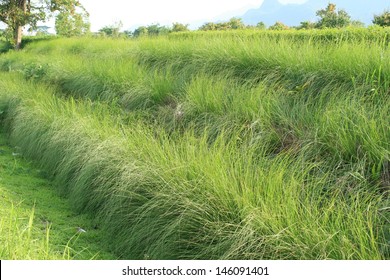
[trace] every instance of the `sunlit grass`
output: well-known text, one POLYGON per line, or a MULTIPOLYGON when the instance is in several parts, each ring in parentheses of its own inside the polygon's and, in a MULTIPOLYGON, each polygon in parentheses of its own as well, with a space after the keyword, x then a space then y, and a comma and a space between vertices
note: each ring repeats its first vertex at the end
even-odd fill
POLYGON ((390 144, 389 64, 385 58, 389 56, 389 50, 382 41, 347 40, 324 45, 311 41, 293 40, 289 37, 223 36, 203 36, 131 40, 64 39, 30 44, 21 54, 12 52, 0 58, 0 64, 3 71, 19 73, 2 73, 0 85, 2 117, 14 144, 21 147, 24 155, 45 170, 60 192, 70 198, 75 210, 92 214, 102 224, 107 235, 107 241, 122 258, 142 259, 389 259, 389 222, 388 207, 390 144))
POLYGON ((49 250, 49 237, 50 229, 47 227, 42 239, 35 239, 32 237, 34 213, 34 209, 32 209, 30 214, 23 217, 16 213, 14 207, 12 206, 8 215, 4 213, 0 219, 0 241, 1 239, 0 258, 3 259, 56 259, 61 258, 61 255, 57 255, 49 250))
POLYGON ((20 147, 8 147, 5 143, 3 132, 0 136, 0 195, 1 199, 0 206, 0 258, 21 260, 28 259, 42 260, 53 259, 77 259, 114 258, 111 254, 107 252, 104 245, 100 243, 100 232, 94 228, 93 222, 84 215, 77 214, 72 210, 64 199, 58 196, 46 180, 41 178, 44 171, 34 169, 22 159, 20 147), (85 228, 85 232, 79 232, 77 227, 85 228))

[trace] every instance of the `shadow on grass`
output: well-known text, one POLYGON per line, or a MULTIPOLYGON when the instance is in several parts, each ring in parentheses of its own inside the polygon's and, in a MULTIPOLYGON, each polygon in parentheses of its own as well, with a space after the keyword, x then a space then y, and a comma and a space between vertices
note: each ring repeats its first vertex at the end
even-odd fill
MULTIPOLYGON (((26 36, 22 39, 22 43, 21 47, 22 49, 28 45, 29 44, 34 42, 49 41, 58 38, 57 36, 51 35, 45 35, 43 36, 26 36)), ((13 49, 13 47, 12 43, 11 43, 4 38, 0 38, 0 54, 8 52, 8 51, 13 49)))

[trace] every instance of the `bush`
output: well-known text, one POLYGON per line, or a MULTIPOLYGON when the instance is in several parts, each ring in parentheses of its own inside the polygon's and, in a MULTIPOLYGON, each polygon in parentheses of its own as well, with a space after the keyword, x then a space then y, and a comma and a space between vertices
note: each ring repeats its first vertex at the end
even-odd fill
POLYGON ((26 79, 30 79, 39 80, 45 76, 47 71, 47 65, 43 65, 34 63, 30 63, 24 67, 24 76, 26 79))

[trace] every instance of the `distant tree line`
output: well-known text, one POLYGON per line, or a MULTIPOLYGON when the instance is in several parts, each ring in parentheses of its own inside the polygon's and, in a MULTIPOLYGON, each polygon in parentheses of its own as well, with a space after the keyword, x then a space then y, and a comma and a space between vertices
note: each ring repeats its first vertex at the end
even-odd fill
MULTIPOLYGON (((318 10, 316 14, 319 18, 318 22, 302 21, 299 26, 290 27, 279 21, 267 28, 270 30, 303 29, 313 29, 336 28, 341 28, 350 26, 359 27, 364 27, 364 23, 357 20, 352 20, 350 15, 344 9, 337 10, 335 4, 329 3, 326 8, 318 10)), ((260 22, 255 26, 245 25, 240 18, 233 18, 226 22, 216 23, 210 22, 203 25, 198 29, 203 31, 218 30, 241 29, 267 29, 266 25, 262 22, 260 22)), ((374 17, 373 24, 385 27, 390 25, 390 11, 385 11, 380 15, 375 15, 374 17)))
MULTIPOLYGON (((22 37, 22 30, 27 25, 31 31, 39 31, 38 22, 47 19, 49 15, 55 15, 55 27, 57 35, 69 37, 74 36, 82 36, 90 33, 89 14, 78 0, 0 0, 0 21, 6 24, 7 28, 4 31, 0 32, 0 36, 5 37, 17 50, 20 46, 22 37)), ((351 19, 350 15, 344 10, 337 10, 335 4, 329 3, 326 8, 318 10, 316 14, 319 18, 317 22, 304 21, 298 26, 290 27, 279 21, 268 27, 269 30, 305 29, 340 28, 350 26, 364 27, 362 22, 351 19)), ((130 37, 153 36, 163 35, 174 32, 180 32, 189 31, 189 25, 176 22, 169 26, 163 26, 157 23, 146 26, 141 26, 133 30, 129 30, 121 32, 123 26, 120 22, 101 28, 98 33, 99 36, 118 37, 130 37)), ((200 26, 198 30, 206 31, 223 30, 258 29, 263 30, 268 29, 264 22, 260 22, 254 26, 244 24, 241 18, 233 17, 229 21, 223 22, 208 22, 200 26)), ((373 24, 385 27, 390 27, 390 11, 386 10, 381 15, 374 15, 373 24)))
POLYGON ((171 27, 166 26, 162 26, 157 23, 146 26, 141 26, 133 30, 126 30, 123 32, 119 32, 122 27, 122 23, 117 23, 113 25, 103 27, 98 31, 98 35, 102 36, 113 37, 131 37, 152 36, 165 35, 174 32, 178 32, 189 31, 189 24, 184 24, 175 22, 177 23, 173 23, 171 27))
MULTIPOLYGON (((207 22, 198 28, 199 31, 215 31, 248 29, 267 30, 280 30, 295 29, 299 30, 306 29, 343 28, 348 26, 359 27, 364 27, 364 23, 357 20, 352 20, 350 15, 344 9, 336 9, 336 5, 330 2, 325 8, 317 11, 316 14, 319 18, 316 22, 306 21, 301 22, 299 26, 294 26, 290 27, 280 21, 268 27, 263 21, 255 25, 246 25, 241 18, 234 17, 227 21, 221 22, 207 22)), ((108 26, 99 30, 99 34, 106 36, 112 36, 116 37, 123 36, 130 37, 153 36, 163 35, 175 32, 189 31, 188 24, 173 23, 171 27, 154 24, 146 26, 141 26, 132 31, 128 30, 123 32, 119 32, 119 26, 108 26)), ((373 24, 385 27, 390 26, 390 11, 384 11, 381 15, 374 15, 373 24)))

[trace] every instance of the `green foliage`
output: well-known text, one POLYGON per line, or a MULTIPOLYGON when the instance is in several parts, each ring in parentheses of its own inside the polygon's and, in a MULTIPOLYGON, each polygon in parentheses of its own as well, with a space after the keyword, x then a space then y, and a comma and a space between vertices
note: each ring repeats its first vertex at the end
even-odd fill
POLYGON ((245 28, 245 24, 243 23, 241 18, 237 18, 233 17, 227 22, 215 23, 211 23, 213 22, 206 23, 200 27, 199 26, 199 30, 203 31, 222 30, 226 30, 243 29, 245 28))
POLYGON ((142 26, 138 27, 137 29, 135 29, 133 33, 134 37, 138 37, 148 35, 148 28, 144 26, 142 26))
POLYGON ((258 24, 257 22, 256 28, 260 29, 261 30, 265 30, 266 28, 266 26, 264 22, 259 22, 258 24))
POLYGON ((68 11, 64 11, 66 12, 61 12, 56 16, 55 27, 57 35, 62 36, 68 37, 79 36, 84 35, 90 32, 90 24, 88 20, 88 14, 84 13, 76 13, 72 14, 68 11))
POLYGON ((48 1, 12 0, 0 0, 0 20, 7 25, 8 33, 8 40, 12 41, 16 49, 21 48, 22 34, 22 30, 24 26, 29 25, 31 30, 35 30, 39 21, 44 21, 52 12, 58 11, 61 13, 68 13, 70 16, 77 15, 76 8, 85 11, 85 10, 78 0, 52 0, 48 1))
POLYGON ((275 24, 269 27, 269 30, 277 30, 275 31, 288 30, 289 28, 289 27, 281 22, 277 21, 275 24))
POLYGON ((120 21, 108 26, 106 26, 104 27, 99 30, 99 33, 104 36, 111 37, 119 37, 120 35, 120 31, 123 26, 123 23, 120 21))
POLYGON ((33 2, 35 1, 20 0, 22 1, 12 0, 2 0, 0 3, 0 20, 6 24, 7 24, 9 29, 14 30, 16 26, 20 25, 23 26, 27 24, 31 25, 33 29, 37 23, 39 21, 45 20, 46 16, 45 10, 45 6, 33 2))
POLYGON ((148 35, 155 36, 159 35, 160 31, 160 25, 158 24, 152 24, 147 27, 148 33, 148 35))
POLYGON ((198 30, 205 31, 209 31, 218 30, 218 24, 212 22, 208 22, 206 23, 201 26, 200 26, 198 30))
POLYGON ((184 32, 189 31, 188 26, 190 25, 188 24, 184 24, 176 22, 172 24, 172 32, 184 32))
POLYGON ((7 52, 8 50, 12 49, 12 45, 9 41, 0 39, 0 54, 3 53, 7 52))
POLYGON ((147 34, 150 36, 166 35, 167 34, 171 31, 170 30, 169 28, 164 26, 160 26, 159 24, 152 24, 148 26, 147 27, 147 34))
POLYGON ((234 17, 230 19, 228 23, 227 23, 230 29, 243 29, 245 28, 245 24, 243 22, 241 18, 238 18, 234 17))
POLYGON ((130 30, 127 30, 123 31, 123 34, 128 37, 133 37, 134 36, 134 32, 130 30))
POLYGON ((299 30, 302 29, 307 30, 314 29, 316 26, 316 24, 310 21, 303 21, 305 22, 301 22, 297 29, 299 30))
POLYGON ((340 10, 336 11, 336 5, 331 3, 329 3, 327 7, 325 9, 317 10, 316 15, 320 17, 320 20, 316 24, 318 28, 340 28, 348 26, 351 22, 351 18, 346 11, 342 10, 340 10))
POLYGON ((373 23, 377 25, 385 27, 389 27, 390 25, 390 11, 384 11, 383 13, 379 15, 375 15, 374 18, 373 23))
POLYGON ((46 74, 48 65, 43 65, 34 63, 30 63, 30 64, 24 66, 24 77, 27 79, 32 79, 39 80, 43 78, 46 74))
MULTIPOLYGON (((148 35, 149 36, 153 36, 166 35, 173 31, 169 27, 163 26, 158 25, 160 24, 152 24, 145 27, 146 26, 141 26, 134 30, 134 32, 132 32, 132 36, 136 37, 140 37, 148 35)), ((184 26, 184 25, 180 27, 177 22, 177 27, 175 28, 183 28, 187 26, 184 26)))

